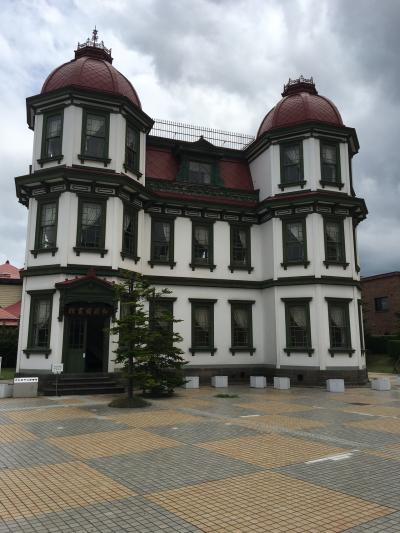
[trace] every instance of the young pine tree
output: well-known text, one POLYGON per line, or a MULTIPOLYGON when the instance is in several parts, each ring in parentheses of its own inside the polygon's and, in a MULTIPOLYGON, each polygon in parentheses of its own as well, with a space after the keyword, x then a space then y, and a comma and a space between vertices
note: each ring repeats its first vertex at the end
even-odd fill
POLYGON ((120 317, 111 329, 111 333, 118 335, 115 363, 122 363, 127 379, 128 400, 132 400, 134 386, 139 389, 145 394, 154 395, 172 395, 175 388, 185 383, 183 368, 186 363, 182 357, 183 351, 175 345, 183 340, 181 336, 173 330, 174 323, 179 322, 165 308, 162 300, 172 291, 165 289, 158 291, 149 285, 139 274, 129 274, 125 280, 116 286, 116 294, 121 304, 120 317))

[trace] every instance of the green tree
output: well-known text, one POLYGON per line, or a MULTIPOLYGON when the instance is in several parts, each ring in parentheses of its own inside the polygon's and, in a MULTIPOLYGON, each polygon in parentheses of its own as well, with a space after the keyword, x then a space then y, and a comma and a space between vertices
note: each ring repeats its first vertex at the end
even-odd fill
POLYGON ((175 387, 182 385, 185 381, 183 373, 183 368, 186 363, 182 357, 183 351, 175 345, 183 340, 179 334, 173 331, 173 324, 181 321, 174 319, 173 315, 165 311, 158 312, 151 317, 149 313, 149 304, 162 302, 162 298, 171 293, 170 289, 163 289, 159 291, 152 287, 138 274, 127 274, 127 278, 115 287, 116 295, 120 302, 120 317, 111 329, 112 334, 118 335, 117 348, 113 351, 116 355, 115 362, 122 364, 127 378, 127 386, 128 399, 132 400, 134 386, 143 392, 152 395, 172 394, 175 387))

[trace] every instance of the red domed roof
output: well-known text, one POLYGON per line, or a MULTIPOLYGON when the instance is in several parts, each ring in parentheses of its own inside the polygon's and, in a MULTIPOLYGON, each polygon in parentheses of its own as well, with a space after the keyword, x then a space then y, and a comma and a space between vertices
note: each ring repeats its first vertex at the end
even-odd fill
POLYGON ((337 108, 328 98, 318 95, 312 79, 307 80, 302 77, 296 80, 290 80, 285 86, 282 94, 283 98, 276 106, 269 111, 263 120, 257 133, 257 137, 268 131, 284 127, 288 127, 308 122, 318 122, 336 126, 343 126, 343 122, 340 114, 337 108))
POLYGON ((56 68, 48 77, 44 83, 41 92, 42 94, 66 87, 71 87, 107 93, 111 95, 122 96, 127 98, 136 106, 141 108, 140 100, 134 88, 127 78, 112 66, 111 50, 107 50, 102 43, 97 43, 97 36, 96 40, 88 41, 83 45, 78 45, 78 49, 75 52, 75 59, 56 68))

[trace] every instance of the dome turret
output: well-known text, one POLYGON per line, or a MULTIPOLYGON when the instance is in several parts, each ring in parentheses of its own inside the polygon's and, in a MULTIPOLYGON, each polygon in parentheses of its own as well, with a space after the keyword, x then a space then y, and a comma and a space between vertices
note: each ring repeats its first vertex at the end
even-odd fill
POLYGON ((299 78, 294 80, 290 79, 284 87, 282 94, 282 98, 275 107, 270 110, 263 120, 258 130, 257 137, 271 130, 298 125, 303 123, 312 122, 322 123, 330 125, 342 127, 343 123, 340 113, 334 104, 327 98, 318 94, 312 77, 307 79, 302 76, 299 78))
POLYGON ((74 59, 56 68, 47 78, 42 87, 41 93, 44 94, 64 88, 72 87, 74 88, 105 93, 111 95, 126 97, 135 106, 141 108, 140 100, 134 88, 128 79, 115 68, 112 64, 113 59, 111 55, 111 49, 107 49, 104 45, 103 41, 98 42, 97 30, 95 29, 91 38, 82 44, 78 43, 74 59))

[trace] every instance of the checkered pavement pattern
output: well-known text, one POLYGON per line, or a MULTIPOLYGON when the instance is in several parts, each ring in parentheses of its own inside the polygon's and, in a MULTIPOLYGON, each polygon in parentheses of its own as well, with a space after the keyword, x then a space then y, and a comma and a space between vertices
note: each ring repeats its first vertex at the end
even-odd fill
POLYGON ((93 396, 0 400, 0 532, 43 533, 47 532, 222 533, 272 532, 323 533, 400 532, 400 384, 393 378, 392 391, 374 391, 367 387, 349 388, 342 394, 329 393, 320 388, 297 388, 288 390, 252 389, 242 386, 232 386, 226 391, 237 397, 217 398, 217 390, 207 387, 196 390, 179 390, 173 398, 152 401, 152 405, 143 409, 117 409, 108 407, 111 396, 93 396))

